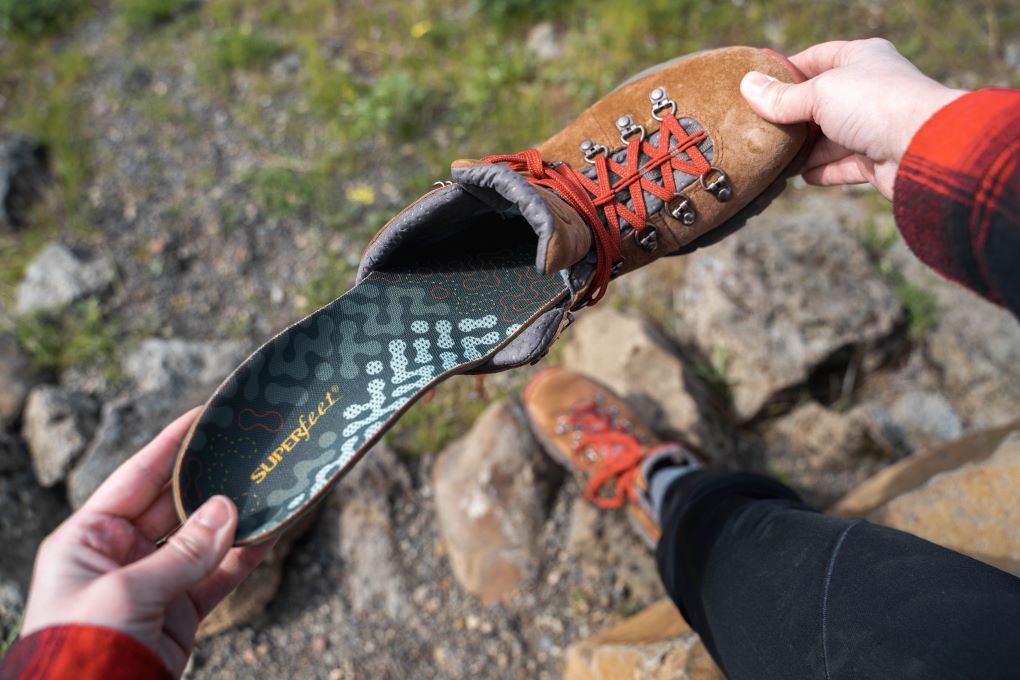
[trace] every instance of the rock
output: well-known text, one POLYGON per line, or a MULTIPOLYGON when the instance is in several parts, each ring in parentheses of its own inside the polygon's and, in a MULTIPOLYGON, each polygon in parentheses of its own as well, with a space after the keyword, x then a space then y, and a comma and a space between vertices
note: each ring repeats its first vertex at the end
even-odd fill
POLYGON ((20 622, 25 603, 24 593, 21 588, 16 582, 0 577, 0 650, 4 644, 14 633, 20 622))
POLYGON ((84 393, 51 386, 41 386, 33 389, 28 398, 23 420, 22 433, 31 454, 33 467, 37 479, 42 486, 49 487, 63 480, 72 464, 88 443, 98 421, 98 407, 95 401, 84 393))
POLYGON ((567 534, 563 549, 570 555, 579 557, 589 553, 598 543, 600 535, 600 527, 601 511, 593 504, 579 497, 573 502, 567 527, 567 534))
POLYGON ((0 582, 5 577, 9 577, 24 585, 29 583, 36 551, 41 540, 55 528, 69 514, 65 503, 59 491, 43 488, 36 482, 27 454, 22 449, 11 463, 13 468, 0 472, 0 535, 4 545, 0 552, 0 582))
POLYGON ((63 244, 51 243, 45 247, 26 269, 25 276, 17 290, 16 312, 20 314, 42 310, 55 311, 88 295, 101 292, 112 283, 115 273, 112 262, 104 257, 85 259, 63 244))
POLYGON ((942 395, 928 392, 912 391, 898 397, 888 409, 879 405, 866 410, 872 424, 872 429, 887 447, 901 456, 907 455, 917 450, 957 438, 963 434, 963 426, 959 417, 942 395))
POLYGON ((682 618, 670 600, 659 601, 637 614, 614 626, 570 646, 566 652, 565 680, 614 680, 621 678, 675 680, 721 680, 725 677, 715 664, 697 635, 682 618))
POLYGON ((554 24, 548 21, 537 23, 529 32, 525 44, 525 49, 540 61, 549 61, 559 58, 563 52, 563 46, 557 37, 554 24))
POLYGON ((882 471, 849 494, 832 508, 831 512, 840 516, 861 517, 912 533, 994 565, 1020 576, 1020 508, 1016 503, 1016 489, 1020 479, 1020 419, 1003 426, 978 432, 913 455, 882 471))
POLYGON ((662 335, 647 320, 606 307, 583 314, 571 330, 571 336, 564 353, 564 365, 568 368, 591 376, 606 384, 634 406, 654 430, 678 432, 694 444, 717 451, 721 448, 717 412, 710 404, 711 398, 690 367, 662 335))
POLYGON ((971 291, 938 276, 915 257, 901 240, 891 249, 889 257, 893 267, 914 287, 928 291, 936 305, 934 326, 923 340, 926 356, 936 367, 941 379, 943 394, 955 411, 970 427, 985 428, 1000 425, 1016 417, 1020 410, 1020 323, 1006 310, 982 299, 971 291))
POLYGON ((244 357, 245 344, 235 341, 193 341, 178 339, 167 340, 151 338, 143 341, 125 360, 124 368, 127 375, 133 379, 141 392, 159 392, 178 395, 190 385, 213 385, 232 371, 244 357))
POLYGON ((68 476, 67 483, 68 500, 73 508, 78 509, 99 485, 120 465, 156 436, 164 427, 189 409, 207 398, 210 387, 206 385, 195 385, 183 390, 176 397, 165 393, 147 393, 123 396, 105 403, 94 435, 68 476))
POLYGON ((492 404, 479 418, 469 433, 449 446, 440 454, 433 471, 438 527, 456 577, 465 590, 476 595, 486 604, 507 598, 518 586, 532 579, 539 565, 538 543, 559 471, 539 448, 530 431, 521 408, 516 403, 505 401, 492 404))
POLYGON ((0 429, 0 475, 22 469, 28 461, 28 455, 25 451, 20 440, 15 436, 0 429))
POLYGON ((1001 442, 993 454, 985 460, 968 463, 959 468, 936 475, 919 487, 895 498, 868 514, 868 520, 906 531, 993 565, 1020 577, 1020 506, 1017 502, 1017 490, 1020 486, 1020 431, 1016 431, 1001 442))
POLYGON ((19 227, 23 225, 26 218, 28 208, 41 197, 43 189, 50 179, 47 149, 41 142, 31 136, 20 134, 0 134, 0 226, 19 227))
POLYGON ((814 402, 809 402, 771 423, 765 435, 766 469, 790 484, 810 503, 818 507, 826 507, 838 499, 889 461, 889 450, 881 446, 872 435, 869 422, 858 409, 843 415, 814 402))
POLYGON ((776 393, 804 382, 813 368, 838 351, 852 346, 866 346, 890 334, 903 312, 897 299, 872 266, 861 243, 840 222, 838 214, 819 219, 807 211, 800 213, 768 213, 755 219, 755 224, 711 247, 691 254, 681 319, 684 339, 696 345, 705 356, 724 356, 725 372, 730 381, 736 415, 744 421, 753 418, 776 393))
POLYGON ((21 350, 14 336, 8 333, 0 333, 0 429, 11 426, 20 417, 28 391, 39 379, 32 367, 28 359, 21 350))
POLYGON ((196 635, 198 639, 208 638, 235 627, 247 625, 256 620, 265 610, 277 593, 282 579, 286 559, 297 542, 305 535, 318 519, 321 505, 300 519, 294 527, 284 532, 267 556, 238 587, 219 604, 200 625, 196 635))
POLYGON ((405 615, 409 598, 407 585, 400 569, 389 502, 390 497, 412 487, 410 477, 393 450, 383 443, 374 447, 345 480, 337 492, 341 500, 339 531, 340 555, 348 565, 345 575, 353 612, 361 615, 380 609, 393 619, 399 619, 405 615))
POLYGON ((1020 418, 1004 426, 975 432, 961 438, 912 455, 884 469, 858 486, 829 510, 830 514, 841 516, 863 517, 894 498, 922 486, 928 480, 938 474, 956 469, 967 463, 983 461, 993 454, 1003 440, 1009 435, 1020 428, 1020 418))

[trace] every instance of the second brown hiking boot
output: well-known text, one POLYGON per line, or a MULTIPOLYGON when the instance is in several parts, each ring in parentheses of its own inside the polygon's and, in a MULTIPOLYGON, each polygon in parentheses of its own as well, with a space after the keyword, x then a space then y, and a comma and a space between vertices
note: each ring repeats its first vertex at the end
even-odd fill
POLYGON ((604 385, 581 374, 554 367, 544 369, 534 376, 524 391, 524 405, 534 434, 549 454, 573 472, 582 484, 584 499, 604 509, 625 508, 638 532, 650 546, 654 546, 660 535, 658 520, 648 490, 648 480, 652 470, 666 464, 700 468, 701 464, 689 445, 661 441, 640 418, 636 411, 604 385))

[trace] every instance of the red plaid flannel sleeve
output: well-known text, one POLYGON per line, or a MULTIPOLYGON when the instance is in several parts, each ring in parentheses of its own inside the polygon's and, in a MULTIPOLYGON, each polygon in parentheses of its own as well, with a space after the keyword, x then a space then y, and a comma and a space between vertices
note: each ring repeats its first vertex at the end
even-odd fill
POLYGON ((171 675, 158 656, 151 650, 129 635, 109 628, 80 625, 64 625, 44 629, 18 641, 0 662, 0 680, 46 680, 57 679, 90 680, 171 680, 171 675))
POLYGON ((894 188, 894 208, 898 225, 912 251, 922 260, 948 278, 1007 308, 1020 318, 1020 145, 1020 90, 986 89, 967 94, 938 111, 916 134, 902 160, 894 188))

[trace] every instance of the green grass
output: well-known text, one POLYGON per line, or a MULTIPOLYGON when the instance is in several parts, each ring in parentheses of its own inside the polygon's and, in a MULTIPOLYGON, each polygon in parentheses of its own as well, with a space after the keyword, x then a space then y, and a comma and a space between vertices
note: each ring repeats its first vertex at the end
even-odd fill
POLYGON ((118 349, 123 334, 117 321, 105 316, 96 298, 87 298, 58 315, 42 312, 19 316, 15 323, 15 332, 18 342, 25 350, 36 367, 45 370, 61 370, 73 367, 98 368, 109 377, 115 377, 119 374, 118 349))
POLYGON ((344 259, 326 262, 319 272, 308 280, 300 292, 299 297, 302 312, 307 314, 329 303, 347 291, 353 286, 356 272, 355 268, 349 265, 344 259))
POLYGON ((17 622, 4 640, 0 640, 0 660, 2 660, 6 653, 14 643, 18 636, 19 635, 23 620, 23 616, 19 616, 17 622))
POLYGON ((95 169, 91 160, 91 143, 84 117, 80 88, 89 71, 90 61, 83 49, 71 42, 55 50, 49 41, 44 40, 33 44, 24 44, 7 51, 0 50, 0 71, 23 75, 10 95, 11 106, 5 127, 37 136, 47 147, 54 180, 48 188, 44 200, 34 207, 29 216, 29 225, 15 233, 0 234, 0 301, 13 301, 15 288, 28 264, 47 242, 61 235, 83 236, 92 230, 84 187, 95 169))
POLYGON ((456 376, 438 386, 432 393, 416 402, 386 434, 384 438, 401 456, 412 457, 438 453, 449 443, 466 432, 477 418, 494 399, 499 398, 499 394, 478 394, 475 389, 475 378, 468 376, 456 376))
POLYGON ((253 201, 264 214, 277 218, 329 230, 343 231, 358 241, 366 240, 397 212, 400 206, 382 198, 372 185, 355 179, 345 184, 341 179, 349 174, 342 163, 338 165, 329 159, 323 159, 320 164, 314 166, 303 164, 298 161, 293 164, 268 164, 252 168, 245 173, 243 180, 253 201))
POLYGON ((882 214, 875 216, 865 223, 861 236, 862 244, 875 267, 890 286, 903 308, 905 317, 905 333, 907 340, 915 344, 922 343, 939 322, 940 311, 936 296, 923 286, 908 282, 889 255, 892 248, 901 237, 886 207, 882 214))
POLYGON ((286 51, 286 46, 275 38, 269 32, 253 28, 249 23, 237 28, 229 28, 214 34, 212 46, 212 58, 215 65, 222 71, 227 72, 240 69, 261 69, 267 67, 286 51))
POLYGON ((906 314, 907 324, 907 336, 912 342, 919 343, 925 339, 938 323, 940 312, 939 306, 934 294, 925 288, 905 281, 900 281, 894 285, 894 291, 902 304, 906 314))
POLYGON ((289 167, 277 166, 259 166, 249 170, 243 178, 249 188, 251 196, 262 211, 271 215, 284 218, 307 218, 311 212, 318 212, 326 207, 330 187, 327 175, 321 172, 301 170, 289 167))
POLYGON ((0 35, 9 35, 24 39, 33 39, 43 35, 55 33, 67 28, 86 4, 81 0, 0 0, 0 35))
POLYGON ((13 303, 17 287, 23 276, 26 268, 33 259, 58 232, 52 225, 38 225, 20 232, 6 234, 0 233, 0 299, 5 303, 13 303))
MULTIPOLYGON (((13 128, 36 135, 47 145, 57 180, 67 199, 77 200, 90 173, 89 152, 90 142, 84 121, 79 88, 90 67, 90 61, 85 51, 73 45, 52 54, 42 63, 42 56, 48 52, 42 46, 36 49, 43 51, 28 57, 40 60, 40 64, 33 69, 33 79, 24 81, 18 95, 17 107, 11 121, 13 128)), ((77 211, 74 206, 68 205, 69 211, 77 211)))
POLYGON ((873 217, 866 222, 861 236, 862 244, 873 262, 881 264, 891 249, 896 243, 900 237, 894 221, 889 214, 888 205, 883 205, 880 217, 873 217))
POLYGON ((718 344, 713 347, 712 355, 707 358, 696 359, 691 364, 694 373, 701 381, 727 405, 732 404, 732 386, 735 382, 729 374, 729 369, 732 358, 732 353, 724 347, 718 344))
POLYGON ((120 0, 118 4, 121 13, 128 27, 137 30, 150 30, 162 24, 169 22, 185 11, 197 5, 196 0, 120 0))

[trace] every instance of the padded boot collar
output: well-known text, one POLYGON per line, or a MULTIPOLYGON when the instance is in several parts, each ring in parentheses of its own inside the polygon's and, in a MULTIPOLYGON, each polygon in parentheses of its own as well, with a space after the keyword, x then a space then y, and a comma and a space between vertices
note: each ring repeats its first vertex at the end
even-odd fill
POLYGON ((379 232, 369 245, 362 258, 357 277, 358 283, 400 249, 450 234, 469 225, 472 219, 491 213, 517 213, 528 222, 538 237, 535 266, 540 273, 560 272, 574 297, 582 293, 590 278, 593 267, 590 255, 592 239, 589 229, 577 213, 551 191, 531 184, 520 175, 505 166, 467 160, 454 162, 452 173, 456 182, 430 192, 406 208, 379 232))

